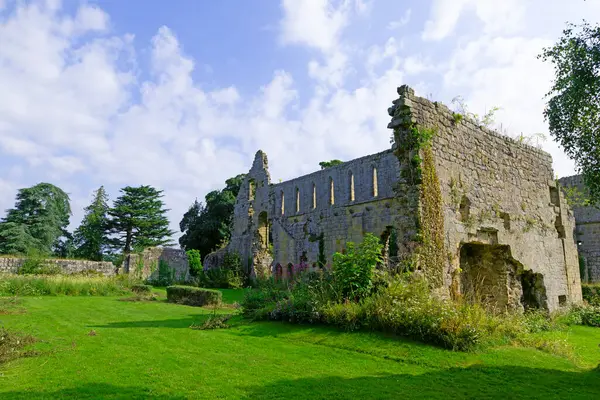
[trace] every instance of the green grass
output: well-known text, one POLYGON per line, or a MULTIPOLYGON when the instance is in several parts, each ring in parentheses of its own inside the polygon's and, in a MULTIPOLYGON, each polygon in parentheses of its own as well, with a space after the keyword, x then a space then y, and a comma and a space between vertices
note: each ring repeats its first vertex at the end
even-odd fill
MULTIPOLYGON (((186 399, 190 398, 315 399, 484 398, 502 398, 585 399, 600 398, 600 371, 591 370, 600 363, 600 328, 575 327, 561 335, 577 350, 578 358, 572 360, 532 349, 506 346, 478 353, 453 352, 401 339, 366 333, 347 333, 324 327, 290 325, 282 323, 248 323, 236 316, 231 322, 233 328, 218 330, 191 330, 189 325, 203 322, 213 310, 161 302, 121 302, 118 297, 28 297, 19 305, 27 309, 27 313, 0 316, 5 327, 32 334, 42 341, 34 347, 43 352, 39 357, 19 359, 1 367, 0 399, 186 399)), ((241 291, 227 290, 223 296, 227 302, 240 301, 241 291)))

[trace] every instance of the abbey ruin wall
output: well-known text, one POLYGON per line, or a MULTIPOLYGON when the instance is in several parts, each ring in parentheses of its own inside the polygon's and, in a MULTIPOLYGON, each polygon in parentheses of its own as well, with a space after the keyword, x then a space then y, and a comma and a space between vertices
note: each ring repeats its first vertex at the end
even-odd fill
POLYGON ((231 240, 227 247, 206 257, 204 267, 218 266, 219 256, 228 251, 239 253, 245 267, 254 275, 288 276, 293 273, 293 266, 301 263, 315 270, 331 264, 333 252, 344 250, 347 241, 360 242, 367 232, 379 236, 384 244, 387 267, 392 246, 396 249, 395 262, 413 268, 429 277, 441 295, 479 298, 499 309, 531 307, 551 309, 581 300, 577 251, 573 237, 574 219, 554 179, 550 154, 500 135, 450 111, 446 106, 416 96, 411 88, 404 86, 397 89, 399 96, 387 112, 393 118, 388 127, 393 130, 394 142, 390 150, 363 157, 278 184, 271 184, 266 154, 259 150, 239 192, 235 207, 231 240))
MULTIPOLYGON (((582 259, 582 280, 585 282, 600 282, 600 209, 596 207, 579 205, 575 204, 573 208, 576 224, 575 232, 579 253, 582 259)), ((569 188, 575 188, 580 193, 586 193, 582 175, 576 175, 559 179, 560 185, 569 188)))
MULTIPOLYGON (((91 272, 101 274, 105 276, 115 276, 116 268, 112 262, 93 261, 83 260, 55 259, 48 259, 42 264, 50 266, 55 265, 61 268, 63 274, 74 274, 91 272)), ((18 272, 21 267, 26 262, 26 258, 22 257, 10 257, 0 257, 0 273, 10 273, 14 274, 18 272)))
MULTIPOLYGON (((446 245, 452 261, 444 272, 446 284, 450 285, 452 274, 461 264, 461 249, 466 243, 505 246, 505 256, 517 265, 518 270, 528 270, 543 280, 546 294, 540 294, 550 309, 555 309, 560 304, 581 299, 580 281, 576 248, 573 236, 574 218, 554 180, 551 156, 542 150, 523 144, 485 128, 466 118, 460 118, 444 105, 414 96, 412 89, 406 88, 401 93, 401 105, 409 109, 417 126, 436 130, 431 142, 445 207, 444 218, 446 245)), ((522 290, 518 289, 508 296, 522 297, 522 290)), ((508 292, 513 290, 507 282, 508 292)), ((506 276, 509 281, 515 277, 506 276)))

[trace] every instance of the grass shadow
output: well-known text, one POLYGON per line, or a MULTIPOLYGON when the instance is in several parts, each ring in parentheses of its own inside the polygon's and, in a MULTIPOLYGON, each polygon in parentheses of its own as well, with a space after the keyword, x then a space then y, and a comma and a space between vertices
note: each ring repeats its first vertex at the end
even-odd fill
POLYGON ((283 380, 269 385, 247 388, 249 399, 301 399, 305 393, 319 394, 314 398, 325 399, 424 399, 450 398, 461 399, 585 399, 600 398, 600 371, 596 370, 581 372, 567 372, 555 370, 508 366, 502 367, 474 366, 466 368, 452 368, 420 375, 411 375, 405 374, 362 377, 358 378, 326 377, 283 380))
POLYGON ((17 400, 62 399, 101 399, 108 398, 116 400, 142 399, 163 400, 182 400, 188 397, 156 394, 149 392, 147 388, 131 386, 119 386, 102 383, 90 383, 84 385, 58 390, 54 390, 50 387, 42 391, 10 391, 0 393, 0 400, 17 400))
MULTIPOLYGON (((117 328, 115 329, 132 328, 188 328, 193 324, 198 325, 204 323, 213 314, 207 313, 201 314, 191 314, 186 318, 159 320, 145 320, 135 321, 113 322, 102 325, 89 325, 88 327, 97 329, 102 328, 117 328)), ((235 316, 229 321, 232 323, 241 321, 239 316, 235 316)), ((227 313, 220 312, 219 315, 227 313)))

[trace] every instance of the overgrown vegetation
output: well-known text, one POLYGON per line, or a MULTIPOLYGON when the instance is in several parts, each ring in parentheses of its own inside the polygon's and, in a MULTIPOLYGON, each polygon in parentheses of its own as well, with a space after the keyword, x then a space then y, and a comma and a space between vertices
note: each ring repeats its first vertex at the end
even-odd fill
POLYGON ((198 276, 202 272, 203 268, 201 260, 201 256, 199 250, 195 249, 191 249, 186 252, 188 259, 189 271, 191 276, 194 277, 198 276))
POLYGON ((320 167, 321 167, 321 170, 343 164, 343 161, 336 159, 332 159, 334 160, 318 162, 320 167))
POLYGON ((60 276, 5 275, 0 280, 0 296, 54 296, 58 295, 77 296, 106 296, 119 295, 127 293, 132 283, 127 276, 120 276, 108 278, 103 277, 69 276, 60 276))
POLYGON ((60 266, 51 263, 47 261, 46 257, 43 257, 39 252, 31 251, 29 255, 24 259, 23 263, 19 269, 18 269, 17 273, 21 275, 57 275, 62 273, 62 269, 60 266))
POLYGON ((248 291, 242 303, 244 315, 255 320, 275 320, 299 323, 325 323, 351 331, 359 329, 393 333, 454 350, 466 351, 491 345, 514 343, 564 355, 571 351, 550 337, 539 337, 534 335, 544 332, 565 330, 568 324, 579 324, 595 326, 599 319, 596 309, 589 307, 574 308, 570 313, 550 315, 541 311, 533 311, 522 314, 515 313, 497 314, 485 310, 483 306, 460 300, 441 299, 432 294, 430 282, 423 275, 411 273, 394 275, 374 269, 379 261, 376 252, 381 250, 376 238, 367 235, 364 242, 355 248, 353 244, 345 254, 335 256, 332 272, 325 270, 298 274, 290 281, 278 282, 271 280, 261 281, 256 289, 248 291))

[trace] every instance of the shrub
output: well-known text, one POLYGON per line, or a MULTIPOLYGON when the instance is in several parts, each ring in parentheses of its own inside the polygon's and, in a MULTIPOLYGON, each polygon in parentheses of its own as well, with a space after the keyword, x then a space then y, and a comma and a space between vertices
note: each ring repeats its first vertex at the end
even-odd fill
POLYGON ((349 331, 353 331, 361 328, 365 324, 364 306, 360 304, 351 302, 344 303, 336 303, 330 304, 323 308, 323 321, 327 323, 344 329, 349 331))
POLYGON ((596 306, 600 306, 600 284, 582 284, 582 291, 583 299, 591 305, 596 306))
POLYGON ((572 322, 576 324, 589 326, 596 327, 600 327, 600 306, 582 305, 584 306, 574 306, 571 311, 572 317, 572 322))
POLYGON ((151 293, 152 289, 152 286, 143 284, 133 284, 131 287, 131 291, 137 294, 147 294, 151 293))
POLYGON ((38 255, 31 255, 26 258, 17 273, 21 275, 54 275, 61 274, 63 271, 61 267, 55 264, 49 263, 47 262, 46 258, 42 257, 38 255))
POLYGON ((333 256, 333 271, 336 281, 345 297, 353 299, 360 299, 365 297, 371 292, 373 281, 374 270, 377 264, 382 261, 381 254, 383 246, 377 237, 367 232, 363 240, 358 246, 351 242, 346 243, 347 248, 345 253, 335 253, 333 256))
POLYGON ((189 286, 167 286, 167 301, 173 303, 195 306, 201 306, 221 303, 222 299, 222 294, 219 290, 206 289, 189 286))
POLYGON ((191 249, 186 252, 187 253, 189 269, 190 275, 194 277, 198 276, 203 270, 203 268, 201 260, 201 256, 199 251, 195 249, 191 249))

